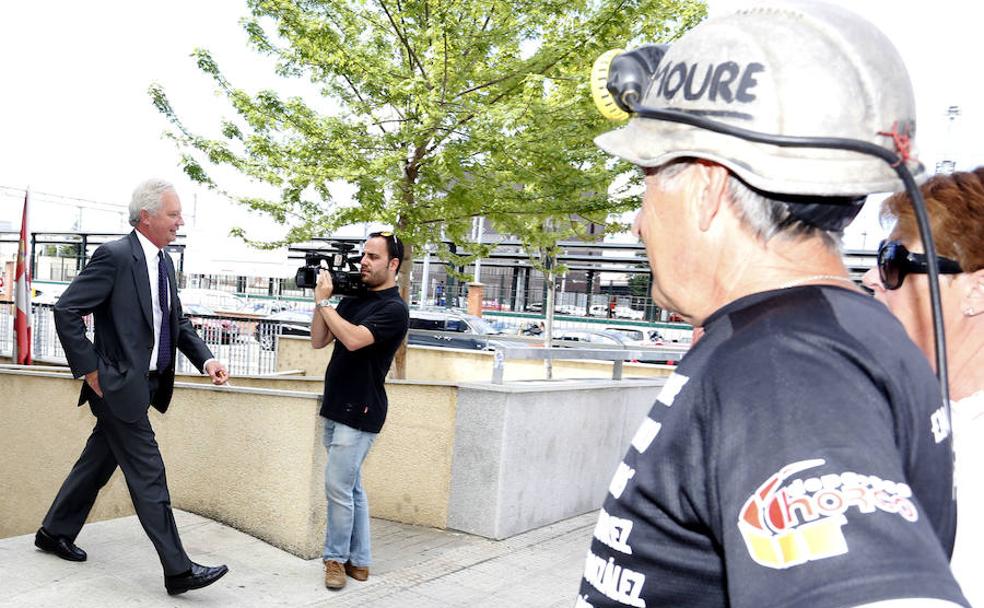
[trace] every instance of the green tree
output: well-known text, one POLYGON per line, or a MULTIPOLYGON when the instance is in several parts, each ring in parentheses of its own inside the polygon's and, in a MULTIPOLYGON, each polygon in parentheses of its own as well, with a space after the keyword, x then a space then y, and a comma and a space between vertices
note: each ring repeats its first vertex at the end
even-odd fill
POLYGON ((649 274, 633 274, 628 281, 628 285, 630 293, 633 297, 642 299, 648 297, 649 297, 649 274))
MULTIPOLYGON (((251 16, 242 21, 250 43, 258 51, 275 57, 279 75, 309 79, 327 100, 317 108, 297 97, 285 98, 268 89, 252 95, 228 82, 208 50, 195 49, 198 68, 212 77, 235 111, 212 137, 190 132, 160 86, 151 86, 153 102, 174 126, 169 134, 183 151, 181 161, 188 176, 290 226, 283 241, 261 244, 273 246, 327 234, 341 226, 368 221, 391 223, 408 244, 408 269, 414 245, 448 239, 464 243, 474 216, 484 215, 500 233, 517 235, 532 252, 548 252, 559 239, 583 234, 581 217, 603 223, 609 213, 638 205, 637 197, 622 198, 631 180, 615 192, 608 191, 619 167, 592 145, 593 136, 611 127, 593 108, 587 81, 593 59, 609 48, 671 40, 704 18, 705 6, 698 0, 510 0, 247 0, 251 16), (233 195, 210 175, 214 166, 228 166, 279 191, 276 199, 233 195), (354 205, 332 199, 332 185, 340 180, 355 185, 354 205)), ((408 299, 409 273, 401 275, 401 294, 408 299)), ((471 247, 472 256, 484 253, 482 247, 471 247)))

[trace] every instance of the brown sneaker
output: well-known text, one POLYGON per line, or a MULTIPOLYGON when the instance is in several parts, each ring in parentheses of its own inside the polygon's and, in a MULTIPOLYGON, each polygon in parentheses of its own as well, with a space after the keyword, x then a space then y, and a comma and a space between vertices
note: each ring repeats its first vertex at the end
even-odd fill
POLYGON ((326 588, 335 590, 342 589, 346 583, 346 573, 343 564, 339 562, 330 560, 324 561, 325 575, 325 584, 326 588))
POLYGON ((369 567, 352 566, 351 562, 346 562, 344 565, 345 573, 349 576, 358 581, 366 581, 369 576, 369 567))

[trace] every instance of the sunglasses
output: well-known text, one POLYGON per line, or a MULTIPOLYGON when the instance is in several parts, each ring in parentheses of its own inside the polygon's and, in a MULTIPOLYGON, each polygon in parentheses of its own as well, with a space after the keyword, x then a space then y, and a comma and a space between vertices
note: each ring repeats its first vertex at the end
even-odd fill
POLYGON ((368 235, 368 238, 382 237, 392 241, 396 243, 400 242, 396 235, 390 231, 382 231, 378 232, 374 232, 368 235))
POLYGON ((396 258, 399 262, 397 269, 399 272, 399 267, 402 263, 404 256, 404 247, 393 231, 378 231, 367 235, 367 238, 374 238, 378 237, 386 239, 387 243, 387 249, 390 260, 396 258))
MULTIPOLYGON (((924 274, 928 272, 928 264, 925 255, 908 251, 904 245, 898 240, 884 240, 879 246, 877 257, 877 262, 881 283, 886 290, 897 290, 902 284, 906 275, 911 274, 924 274)), ((957 274, 963 272, 957 261, 937 255, 937 263, 938 272, 942 274, 957 274)))

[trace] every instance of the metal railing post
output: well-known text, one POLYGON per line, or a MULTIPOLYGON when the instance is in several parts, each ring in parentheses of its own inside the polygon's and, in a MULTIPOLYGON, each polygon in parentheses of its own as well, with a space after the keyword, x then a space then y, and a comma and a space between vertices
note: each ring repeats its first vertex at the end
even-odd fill
POLYGON ((496 349, 494 354, 493 365, 492 384, 500 385, 503 383, 504 369, 505 355, 501 349, 496 349))

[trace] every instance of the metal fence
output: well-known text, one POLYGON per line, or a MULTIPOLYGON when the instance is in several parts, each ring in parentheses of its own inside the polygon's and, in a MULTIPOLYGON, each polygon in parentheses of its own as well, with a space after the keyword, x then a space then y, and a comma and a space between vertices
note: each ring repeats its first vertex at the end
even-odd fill
MULTIPOLYGON (((615 327, 620 328, 636 328, 642 330, 647 336, 654 331, 666 342, 688 342, 692 332, 692 327, 684 323, 652 322, 621 318, 591 317, 583 317, 575 315, 555 314, 553 326, 555 330, 575 329, 602 330, 615 327)), ((493 326, 507 334, 528 333, 536 326, 542 327, 545 318, 540 314, 528 313, 507 313, 491 311, 483 311, 483 318, 493 326)))
MULTIPOLYGON (((277 372, 276 342, 283 332, 284 324, 273 320, 246 320, 234 317, 215 315, 188 316, 192 324, 216 357, 226 365, 232 375, 257 375, 277 372)), ((33 329, 32 334, 32 357, 34 361, 47 363, 66 364, 65 354, 55 330, 52 305, 34 304, 32 308, 33 329)), ((12 302, 0 302, 0 356, 12 356, 14 336, 13 332, 14 308, 12 302)), ((179 353, 176 364, 178 373, 198 373, 189 360, 179 353)), ((94 339, 91 316, 85 318, 88 338, 94 339)))
MULTIPOLYGON (((32 357, 35 361, 66 364, 65 354, 57 337, 54 325, 53 314, 53 306, 45 304, 32 304, 32 357)), ((0 355, 13 356, 14 335, 13 328, 15 313, 14 303, 10 302, 0 302, 0 355)), ((87 336, 93 339, 91 317, 85 317, 87 336)))

